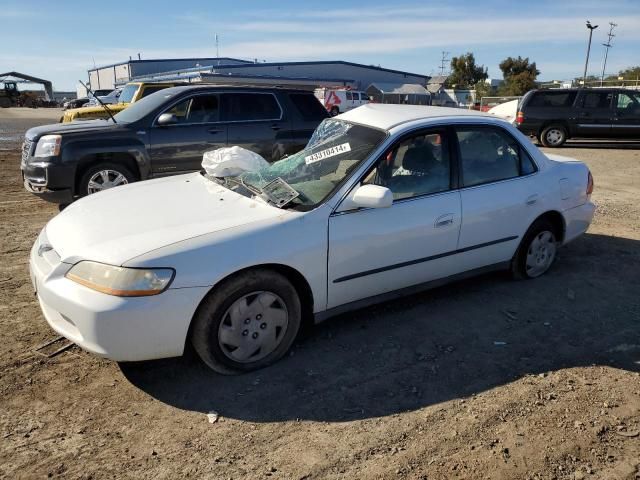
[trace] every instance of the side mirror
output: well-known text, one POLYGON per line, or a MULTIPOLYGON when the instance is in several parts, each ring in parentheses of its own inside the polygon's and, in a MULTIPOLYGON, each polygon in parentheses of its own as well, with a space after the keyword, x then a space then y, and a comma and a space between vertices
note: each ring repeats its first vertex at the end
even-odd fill
POLYGON ((352 194, 349 203, 352 208, 386 208, 391 206, 393 202, 393 194, 388 188, 377 185, 368 184, 359 186, 352 194))
POLYGON ((164 113, 159 116, 157 121, 157 125, 161 126, 165 126, 175 124, 179 123, 178 122, 176 115, 168 113, 164 113))

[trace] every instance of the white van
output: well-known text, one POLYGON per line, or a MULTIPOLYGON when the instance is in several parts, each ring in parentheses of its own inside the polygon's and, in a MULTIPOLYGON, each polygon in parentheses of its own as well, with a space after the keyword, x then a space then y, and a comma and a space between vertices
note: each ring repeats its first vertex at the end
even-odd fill
POLYGON ((349 90, 326 90, 324 96, 324 105, 333 117, 334 116, 365 104, 369 103, 369 97, 365 92, 349 90))

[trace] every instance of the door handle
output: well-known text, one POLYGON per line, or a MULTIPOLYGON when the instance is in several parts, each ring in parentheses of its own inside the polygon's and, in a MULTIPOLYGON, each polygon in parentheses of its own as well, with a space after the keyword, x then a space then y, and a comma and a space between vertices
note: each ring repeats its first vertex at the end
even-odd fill
POLYGON ((281 127, 277 125, 275 125, 275 124, 271 126, 271 129, 275 131, 277 131, 281 129, 281 127))
POLYGON ((529 196, 526 201, 526 204, 529 205, 533 205, 537 202, 538 198, 538 195, 536 194, 529 196))
POLYGON ((217 129, 213 128, 211 129, 210 129, 207 131, 211 134, 215 134, 220 133, 224 130, 220 129, 217 129))
POLYGON ((454 219, 453 214, 446 214, 437 218, 435 222, 434 228, 440 228, 445 227, 454 223, 454 219))

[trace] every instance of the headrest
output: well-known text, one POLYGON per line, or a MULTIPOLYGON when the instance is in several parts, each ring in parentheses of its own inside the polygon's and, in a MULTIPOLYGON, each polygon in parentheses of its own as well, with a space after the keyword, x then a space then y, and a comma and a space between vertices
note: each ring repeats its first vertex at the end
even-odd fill
POLYGON ((411 147, 405 153, 402 163, 402 167, 407 170, 417 173, 429 173, 437 162, 434 156, 430 146, 426 145, 411 147))

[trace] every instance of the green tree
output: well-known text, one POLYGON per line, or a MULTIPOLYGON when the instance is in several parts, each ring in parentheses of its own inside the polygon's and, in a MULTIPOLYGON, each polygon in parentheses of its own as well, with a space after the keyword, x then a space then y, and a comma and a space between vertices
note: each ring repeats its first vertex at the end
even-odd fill
POLYGON ((447 81, 447 84, 452 87, 459 88, 471 88, 479 82, 488 78, 487 68, 482 65, 476 65, 475 58, 472 52, 468 52, 458 57, 453 57, 451 61, 451 73, 447 81))
POLYGON ((501 95, 518 96, 524 95, 528 91, 536 87, 536 80, 540 72, 537 68, 535 62, 530 63, 528 58, 523 58, 519 56, 517 58, 509 57, 504 60, 500 63, 499 67, 503 73, 504 84, 500 91, 501 95))
POLYGON ((480 81, 475 85, 476 97, 476 102, 480 102, 480 100, 484 97, 492 96, 494 94, 494 90, 489 83, 484 81, 480 81))

